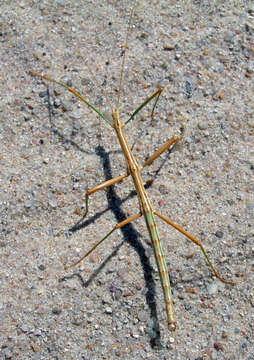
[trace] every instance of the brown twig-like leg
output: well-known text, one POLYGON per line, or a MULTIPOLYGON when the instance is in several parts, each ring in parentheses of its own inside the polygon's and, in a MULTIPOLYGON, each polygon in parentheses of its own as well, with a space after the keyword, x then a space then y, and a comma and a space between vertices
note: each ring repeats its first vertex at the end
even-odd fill
MULTIPOLYGON (((85 200, 85 204, 86 208, 84 213, 82 217, 84 219, 86 216, 88 212, 88 199, 90 195, 96 192, 104 189, 116 183, 121 181, 130 175, 127 173, 106 181, 86 191, 85 200)), ((157 158, 170 147, 178 141, 180 139, 176 136, 174 136, 168 141, 159 148, 153 155, 149 157, 141 167, 140 171, 141 170, 146 166, 150 165, 153 161, 157 158)))
POLYGON ((129 176, 128 172, 127 174, 121 175, 112 179, 105 181, 98 185, 86 191, 85 200, 85 204, 86 208, 84 213, 82 217, 84 219, 86 216, 88 212, 88 199, 90 195, 96 192, 104 189, 120 181, 129 176))
POLYGON ((180 232, 186 237, 200 247, 201 250, 204 255, 207 262, 212 271, 217 278, 221 281, 226 284, 234 285, 236 284, 232 281, 227 280, 223 279, 215 269, 208 256, 208 255, 199 240, 198 240, 194 237, 179 226, 174 223, 169 219, 160 214, 155 211, 154 212, 155 216, 156 215, 170 225, 180 232))
POLYGON ((140 214, 134 215, 132 216, 119 223, 115 225, 113 229, 109 232, 97 243, 83 256, 77 261, 71 265, 69 266, 65 266, 64 269, 66 270, 71 268, 75 266, 81 262, 83 260, 91 253, 105 240, 116 230, 119 229, 124 226, 130 222, 139 218, 142 214, 143 213, 138 213, 140 214))
POLYGON ((176 136, 174 136, 164 144, 152 155, 147 159, 143 165, 142 164, 141 170, 146 166, 150 165, 150 164, 171 146, 179 140, 180 139, 176 136))

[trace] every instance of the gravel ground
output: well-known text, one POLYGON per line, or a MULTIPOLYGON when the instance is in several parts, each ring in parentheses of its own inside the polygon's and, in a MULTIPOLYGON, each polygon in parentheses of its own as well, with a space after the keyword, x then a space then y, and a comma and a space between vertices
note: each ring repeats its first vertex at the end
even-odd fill
POLYGON ((178 328, 174 334, 168 333, 162 291, 144 220, 139 220, 117 231, 77 267, 64 272, 63 265, 74 262, 119 221, 138 212, 138 204, 130 179, 91 196, 89 217, 80 222, 80 214, 84 209, 84 195, 87 188, 125 172, 126 167, 112 129, 64 89, 28 75, 31 69, 49 75, 80 90, 88 100, 103 111, 111 111, 88 70, 88 63, 111 100, 116 102, 122 51, 132 1, 49 1, 24 0, 8 2, 0 0, 0 18, 1 118, 0 122, 1 224, 1 248, 0 359, 142 359, 254 359, 253 325, 254 311, 253 275, 254 151, 253 145, 254 123, 254 6, 251 0, 207 1, 140 1, 135 11, 128 47, 121 101, 121 114, 124 119, 160 86, 164 87, 153 122, 149 117, 151 105, 146 107, 126 128, 127 136, 140 164, 169 138, 185 127, 185 132, 180 142, 170 153, 164 154, 142 173, 155 209, 173 220, 202 241, 219 272, 238 283, 234 287, 223 284, 213 277, 198 248, 169 226, 158 219, 157 223, 171 280, 178 328))

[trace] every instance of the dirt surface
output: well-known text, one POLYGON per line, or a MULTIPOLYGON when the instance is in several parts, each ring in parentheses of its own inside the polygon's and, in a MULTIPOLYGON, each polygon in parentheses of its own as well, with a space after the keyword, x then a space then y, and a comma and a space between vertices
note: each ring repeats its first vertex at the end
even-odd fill
POLYGON ((253 145, 254 123, 254 8, 253 1, 156 1, 140 1, 134 13, 129 39, 121 97, 121 118, 125 119, 161 85, 164 89, 157 106, 154 121, 150 117, 152 104, 146 106, 126 128, 127 136, 140 164, 173 135, 179 135, 183 126, 185 131, 178 145, 169 153, 164 154, 142 173, 153 207, 202 241, 218 271, 227 278, 237 282, 236 286, 224 285, 212 275, 199 249, 182 235, 158 218, 157 223, 170 276, 178 328, 175 333, 168 333, 163 295, 147 229, 142 218, 114 233, 77 267, 64 271, 63 266, 77 260, 119 222, 139 211, 137 199, 130 179, 91 196, 88 218, 80 222, 84 206, 85 191, 99 183, 125 172, 126 166, 113 130, 92 111, 62 88, 29 75, 30 69, 46 74, 79 90, 86 99, 103 111, 111 111, 88 69, 89 65, 112 103, 116 104, 119 85, 119 74, 127 27, 133 1, 0 1, 0 116, 1 244, 0 359, 39 359, 203 359, 252 360, 253 356, 254 293, 253 288, 254 222, 254 150, 253 145))

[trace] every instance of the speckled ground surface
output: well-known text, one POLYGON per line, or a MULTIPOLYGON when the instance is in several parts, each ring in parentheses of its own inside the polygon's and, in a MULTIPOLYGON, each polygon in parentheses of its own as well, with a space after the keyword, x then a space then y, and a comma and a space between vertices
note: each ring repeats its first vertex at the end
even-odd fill
POLYGON ((140 163, 184 126, 184 136, 169 154, 164 154, 142 173, 155 209, 171 219, 201 240, 220 273, 238 283, 235 287, 224 285, 213 277, 199 250, 181 235, 158 219, 157 223, 171 280, 178 328, 174 334, 168 333, 162 291, 144 220, 139 220, 116 232, 76 268, 64 272, 63 265, 75 261, 119 221, 138 212, 138 204, 130 179, 91 196, 89 216, 80 223, 86 189, 114 176, 124 173, 126 168, 112 129, 64 89, 29 75, 29 70, 35 70, 71 85, 102 111, 110 111, 87 67, 88 63, 112 102, 116 103, 122 49, 133 1, 14 1, 10 3, 2 0, 0 4, 0 178, 1 182, 0 351, 0 359, 204 359, 253 359, 253 316, 254 312, 253 273, 254 153, 253 144, 254 122, 254 7, 252 1, 227 1, 226 5, 219 1, 140 1, 135 11, 128 47, 121 101, 121 113, 123 120, 160 86, 164 87, 153 122, 149 117, 151 105, 146 107, 126 128, 127 136, 140 163))

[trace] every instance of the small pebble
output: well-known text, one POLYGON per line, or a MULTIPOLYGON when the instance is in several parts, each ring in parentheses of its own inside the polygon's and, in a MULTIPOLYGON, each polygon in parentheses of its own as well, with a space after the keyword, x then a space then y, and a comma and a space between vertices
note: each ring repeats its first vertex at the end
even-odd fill
POLYGON ((23 331, 22 332, 26 333, 30 331, 30 330, 29 326, 28 326, 24 324, 19 328, 23 331))
POLYGON ((254 127, 254 116, 252 119, 248 120, 248 126, 252 127, 253 129, 254 127))
POLYGON ((163 46, 163 50, 167 51, 171 51, 175 49, 175 45, 173 44, 164 44, 163 46))
POLYGON ((207 122, 201 121, 198 123, 198 128, 201 130, 206 130, 208 126, 207 127, 207 122))
POLYGON ((49 206, 54 209, 56 209, 58 205, 57 200, 53 199, 50 199, 49 202, 49 206))
MULTIPOLYGON (((83 118, 84 114, 83 110, 81 109, 78 109, 71 111, 69 116, 70 116, 71 119, 76 120, 83 118)), ((81 128, 80 127, 80 123, 76 121, 75 122, 77 126, 77 129, 81 128)))
POLYGON ((112 308, 110 307, 106 307, 105 309, 105 313, 108 314, 112 314, 112 308))
POLYGON ((207 290, 210 295, 212 295, 216 294, 218 290, 218 286, 217 283, 213 283, 207 286, 207 290))
POLYGON ((62 311, 62 309, 57 307, 55 307, 52 309, 52 313, 56 315, 59 315, 62 311))
POLYGON ((148 320, 149 314, 148 316, 148 311, 140 311, 138 314, 138 319, 143 322, 146 322, 148 320))
POLYGON ((71 112, 72 110, 72 103, 66 101, 62 101, 62 107, 63 111, 69 112, 67 111, 71 112))
POLYGON ((43 91, 39 93, 39 97, 42 98, 47 97, 48 94, 47 91, 43 91))
POLYGON ((224 233, 223 232, 218 230, 217 232, 216 230, 215 236, 220 239, 223 238, 224 233))
POLYGON ((228 31, 225 36, 224 39, 226 42, 232 42, 233 38, 234 40, 234 36, 233 32, 229 31, 228 31))
POLYGON ((34 204, 34 200, 27 200, 26 202, 25 200, 24 206, 27 210, 28 209, 32 208, 34 204))
POLYGON ((215 342, 214 344, 214 348, 218 351, 222 351, 223 349, 223 347, 221 343, 219 343, 215 342))
POLYGON ((172 337, 169 337, 169 341, 172 345, 175 341, 176 340, 172 337))

